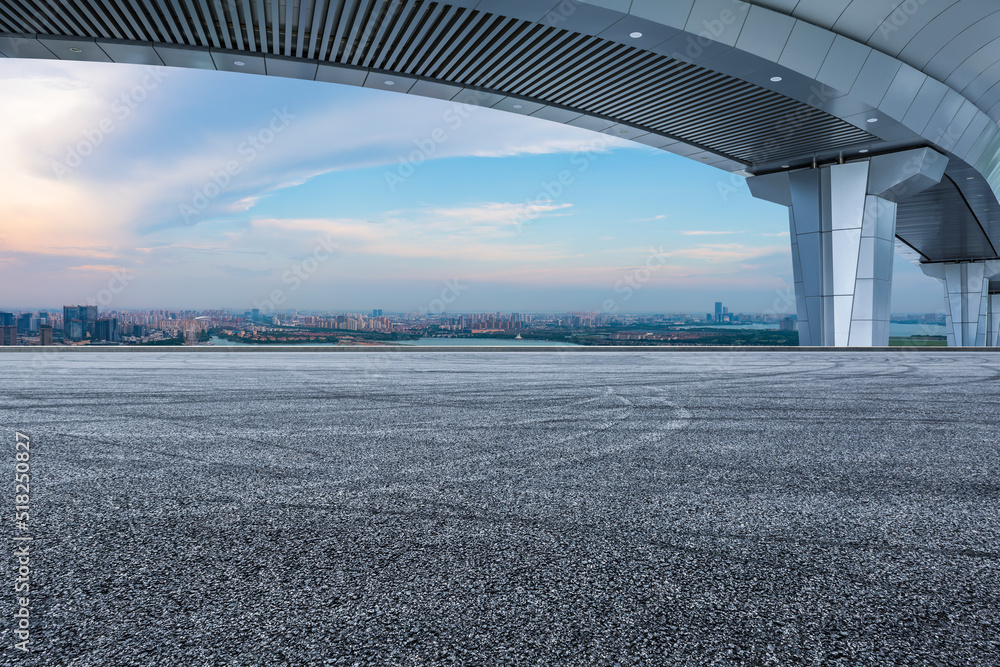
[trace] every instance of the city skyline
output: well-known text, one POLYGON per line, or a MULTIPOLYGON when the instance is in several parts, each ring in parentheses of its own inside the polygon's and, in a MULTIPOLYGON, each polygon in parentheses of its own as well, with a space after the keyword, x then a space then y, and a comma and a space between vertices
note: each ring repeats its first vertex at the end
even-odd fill
MULTIPOLYGON (((795 345, 798 341, 797 316, 774 312, 746 313, 732 311, 722 302, 714 302, 714 310, 707 313, 663 313, 653 314, 586 312, 544 313, 490 311, 469 314, 443 311, 396 313, 375 307, 366 312, 306 311, 265 312, 259 309, 103 310, 93 305, 65 305, 60 309, 16 313, 0 311, 0 346, 106 345, 342 345, 443 344, 439 341, 474 340, 490 344, 615 345, 795 345)), ((897 345, 940 345, 946 332, 943 313, 912 313, 893 315, 894 341, 897 345)))
MULTIPOLYGON (((373 90, 234 74, 81 63, 0 62, 0 145, 11 158, 1 168, 11 194, 0 206, 0 280, 15 287, 6 308, 55 307, 65 300, 124 308, 238 308, 268 302, 277 289, 286 308, 364 310, 375 302, 394 312, 419 311, 450 293, 461 310, 696 312, 723 292, 736 310, 794 312, 786 211, 751 197, 742 179, 664 152, 580 129, 496 111, 373 90)), ((920 312, 940 309, 940 286, 897 257, 893 311, 920 312)))

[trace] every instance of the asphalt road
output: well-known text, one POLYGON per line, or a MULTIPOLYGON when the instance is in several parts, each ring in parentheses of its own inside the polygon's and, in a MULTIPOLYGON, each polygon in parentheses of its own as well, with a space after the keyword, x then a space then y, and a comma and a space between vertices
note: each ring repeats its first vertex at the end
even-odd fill
POLYGON ((0 664, 89 665, 415 665, 419 664, 798 665, 1000 665, 1000 355, 868 353, 410 353, 126 354, 0 355, 0 397, 6 557, 0 560, 0 664), (14 651, 16 534, 31 535, 31 653, 14 651), (31 518, 22 534, 14 526, 14 429, 31 436, 31 518))

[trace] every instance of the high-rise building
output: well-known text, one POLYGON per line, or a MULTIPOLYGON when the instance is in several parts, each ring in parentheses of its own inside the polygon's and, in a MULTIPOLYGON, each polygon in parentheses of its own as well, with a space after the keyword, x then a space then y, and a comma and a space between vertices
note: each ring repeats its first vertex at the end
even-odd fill
POLYGON ((79 308, 75 306, 63 306, 63 334, 66 339, 72 339, 70 328, 73 319, 80 320, 79 308))
POLYGON ((723 306, 722 302, 715 302, 715 322, 721 322, 723 318, 723 306))
POLYGON ((83 321, 78 318, 74 318, 69 321, 68 326, 63 330, 65 331, 64 336, 67 340, 74 341, 81 341, 84 337, 85 329, 83 321))
POLYGON ((7 312, 0 312, 0 326, 10 326, 15 324, 15 317, 13 313, 7 312))
POLYGON ((0 325, 0 345, 5 346, 14 346, 18 344, 17 337, 17 326, 12 324, 13 325, 0 325))
POLYGON ((115 318, 108 318, 106 319, 99 319, 95 324, 95 331, 94 340, 110 342, 119 342, 120 338, 118 326, 118 320, 115 318))
POLYGON ((18 330, 26 334, 31 331, 31 323, 32 317, 31 313, 22 313, 17 316, 16 323, 18 330))
POLYGON ((63 306, 63 329, 64 337, 70 340, 82 340, 86 335, 95 336, 98 311, 96 305, 80 305, 76 306, 63 306), (71 322, 75 319, 81 322, 81 332, 78 337, 74 336, 74 331, 71 330, 71 322))
POLYGON ((97 305, 88 305, 86 306, 79 306, 81 314, 85 316, 80 318, 85 321, 83 322, 87 333, 93 338, 96 332, 96 324, 98 316, 97 305))
POLYGON ((52 325, 46 324, 39 325, 39 341, 41 346, 51 346, 53 343, 53 329, 52 325))
POLYGON ((381 309, 373 309, 372 312, 372 316, 373 318, 378 317, 382 317, 383 315, 383 310, 381 309))

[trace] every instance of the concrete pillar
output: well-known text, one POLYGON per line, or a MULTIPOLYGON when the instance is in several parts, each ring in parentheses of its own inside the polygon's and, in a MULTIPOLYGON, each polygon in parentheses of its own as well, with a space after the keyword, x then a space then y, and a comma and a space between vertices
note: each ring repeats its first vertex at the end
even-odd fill
POLYGON ((926 275, 939 279, 944 284, 945 309, 949 347, 980 347, 997 344, 997 337, 991 330, 995 323, 990 321, 990 311, 989 278, 1000 273, 1000 260, 986 260, 988 261, 926 263, 919 266, 926 275))
POLYGON ((988 294, 987 339, 987 346, 1000 346, 1000 292, 988 294))
POLYGON ((895 240, 896 203, 940 182, 947 164, 947 157, 925 147, 846 163, 801 169, 751 177, 747 182, 754 197, 788 206, 800 346, 888 346, 892 271, 895 240))

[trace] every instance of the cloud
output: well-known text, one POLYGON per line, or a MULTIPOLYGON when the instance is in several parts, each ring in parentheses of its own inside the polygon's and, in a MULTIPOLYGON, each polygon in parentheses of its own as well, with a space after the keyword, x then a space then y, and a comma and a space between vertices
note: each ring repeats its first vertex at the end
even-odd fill
POLYGON ((485 202, 477 204, 388 212, 384 218, 376 220, 307 218, 303 219, 262 218, 253 220, 246 241, 271 245, 290 242, 315 244, 321 241, 336 243, 345 253, 418 259, 446 259, 464 262, 537 262, 564 259, 573 255, 556 244, 528 244, 520 234, 520 223, 529 215, 534 219, 564 215, 571 204, 529 204, 502 202, 485 202))
POLYGON ((719 235, 723 235, 740 234, 745 232, 739 231, 726 231, 704 230, 693 230, 689 231, 681 231, 680 233, 686 236, 696 236, 719 235))
POLYGON ((80 266, 74 266, 66 267, 67 270, 76 271, 101 272, 105 273, 119 270, 123 267, 112 265, 84 265, 80 266))
MULTIPOLYGON (((79 253, 110 258, 127 254, 152 234, 170 227, 202 226, 220 218, 246 216, 276 191, 298 187, 332 171, 379 167, 391 172, 425 146, 420 162, 470 156, 502 157, 620 149, 634 144, 573 127, 477 107, 464 107, 426 98, 313 83, 314 97, 294 96, 289 108, 272 109, 271 102, 231 106, 228 99, 232 92, 299 84, 202 71, 156 70, 170 73, 124 119, 116 112, 122 99, 148 76, 149 68, 116 65, 0 59, 0 176, 5 184, 5 197, 0 206, 5 251, 62 252, 58 246, 73 246, 79 253), (59 177, 53 167, 73 153, 86 153, 79 165, 59 177), (174 106, 176 100, 203 98, 197 109, 174 106), (217 117, 208 110, 225 107, 230 111, 217 117)), ((509 209, 476 211, 477 215, 509 220, 509 209)), ((445 225, 448 211, 441 211, 436 224, 445 225)))
POLYGON ((720 262, 731 263, 744 262, 754 259, 767 256, 788 253, 790 248, 783 246, 768 246, 756 247, 737 244, 706 244, 697 247, 672 251, 667 254, 668 256, 701 260, 708 262, 720 262))

